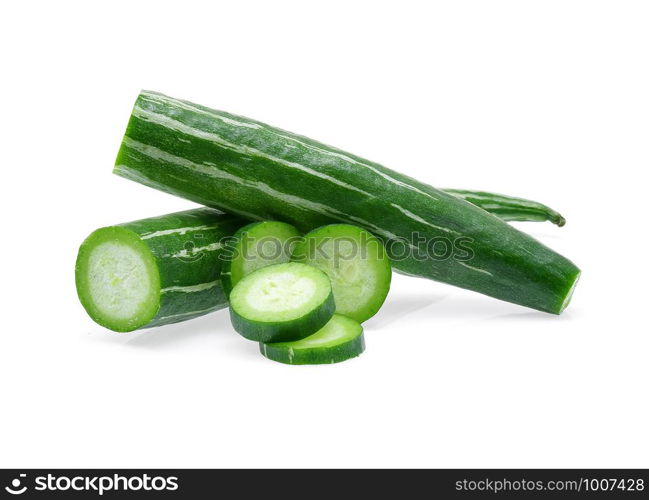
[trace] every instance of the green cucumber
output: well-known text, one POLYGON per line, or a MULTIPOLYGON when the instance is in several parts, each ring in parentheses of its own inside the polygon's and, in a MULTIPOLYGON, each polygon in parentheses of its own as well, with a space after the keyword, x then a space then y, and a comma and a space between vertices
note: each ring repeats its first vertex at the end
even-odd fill
POLYGON ((506 221, 549 221, 560 227, 564 226, 566 222, 565 218, 559 213, 545 205, 531 200, 481 191, 474 191, 454 189, 444 189, 445 192, 452 194, 465 200, 493 214, 506 221))
POLYGON ((298 135, 245 118, 146 91, 137 98, 113 171, 121 176, 185 198, 255 220, 280 220, 294 225, 303 232, 328 224, 342 222, 361 226, 383 240, 394 268, 403 273, 444 282, 543 311, 560 314, 569 302, 580 273, 574 264, 531 237, 469 202, 377 164, 298 135), (435 252, 434 247, 441 241, 451 248, 451 254, 435 252))
POLYGON ((353 319, 337 314, 335 314, 328 323, 314 334, 297 341, 276 343, 260 343, 260 352, 267 358, 281 363, 297 365, 312 364, 328 364, 341 362, 359 356, 365 348, 362 326, 353 319))
POLYGON ((344 224, 333 224, 318 228, 310 232, 296 245, 292 256, 292 260, 314 266, 325 272, 331 281, 337 313, 347 316, 361 323, 376 314, 386 298, 390 287, 391 277, 391 265, 381 241, 360 227, 344 224))
POLYGON ((192 319, 227 306, 227 300, 221 288, 219 279, 220 267, 221 238, 231 235, 246 222, 242 219, 206 207, 101 228, 93 232, 80 246, 75 271, 77 293, 84 308, 95 322, 114 331, 125 332, 192 319))
POLYGON ((316 332, 328 322, 334 313, 335 307, 331 284, 326 274, 316 268, 303 264, 290 262, 264 267, 242 278, 230 293, 230 314, 234 329, 245 338, 261 342, 274 342, 298 340, 316 332))
MULTIPOLYGON (((221 286, 227 296, 240 277, 260 267, 289 260, 290 245, 299 233, 293 226, 275 221, 266 221, 249 224, 238 231, 229 240, 224 252, 210 254, 210 249, 220 245, 219 239, 229 235, 232 228, 245 223, 242 218, 231 224, 232 217, 211 209, 198 209, 170 214, 102 229, 90 239, 84 247, 84 256, 88 246, 98 245, 107 238, 124 242, 139 255, 144 255, 144 268, 141 261, 136 269, 147 269, 146 262, 152 262, 148 252, 155 251, 159 256, 159 263, 148 269, 158 266, 164 269, 181 269, 181 278, 168 275, 169 271, 163 272, 166 281, 175 286, 189 278, 191 283, 200 287, 205 283, 214 283, 218 277, 214 268, 221 265, 221 286), (274 237, 281 245, 281 257, 262 259, 255 251, 252 241, 263 242, 265 237, 274 237), (179 260, 170 261, 164 257, 166 244, 176 248, 179 260), (129 234, 132 230, 142 235, 149 245, 146 249, 129 234), (162 228, 153 241, 146 236, 155 228, 162 228), (241 262, 238 257, 248 251, 249 260, 241 262), (114 227, 124 227, 130 231, 123 231, 114 227), (255 233, 253 239, 243 236, 255 233), (199 263, 196 258, 208 257, 199 263), (229 274, 231 266, 234 270, 233 277, 229 274), (243 244, 244 239, 248 243, 245 251, 243 244)), ((79 295, 86 310, 98 323, 118 331, 127 331, 191 319, 225 306, 218 285, 214 287, 215 295, 208 289, 182 292, 167 290, 161 295, 160 308, 161 312, 157 318, 147 319, 147 314, 141 315, 139 311, 132 311, 127 319, 119 319, 116 323, 98 309, 89 293, 89 282, 80 269, 85 266, 80 259, 77 269, 77 284, 83 283, 79 295), (198 304, 185 310, 183 304, 198 304), (174 314, 163 314, 167 310, 174 310, 174 314)), ((506 220, 549 220, 561 226, 564 219, 554 211, 542 204, 527 200, 482 192, 449 189, 445 191, 455 194, 506 220)), ((112 252, 112 261, 118 258, 126 267, 135 255, 119 246, 120 252, 112 252)), ((115 287, 116 306, 133 292, 137 295, 136 289, 119 293, 115 287)), ((277 252, 277 243, 269 242, 274 247, 267 251, 270 256, 277 252)), ((152 283, 155 290, 155 272, 154 271, 152 283)), ((149 297, 155 303, 155 293, 149 297)), ((126 309, 122 309, 121 314, 127 313, 126 309)))
POLYGON ((221 279, 224 292, 229 296, 233 287, 245 276, 260 268, 275 264, 289 262, 293 247, 300 236, 299 231, 292 225, 276 221, 264 221, 249 224, 238 230, 228 244, 224 253, 224 260, 221 271, 221 279))

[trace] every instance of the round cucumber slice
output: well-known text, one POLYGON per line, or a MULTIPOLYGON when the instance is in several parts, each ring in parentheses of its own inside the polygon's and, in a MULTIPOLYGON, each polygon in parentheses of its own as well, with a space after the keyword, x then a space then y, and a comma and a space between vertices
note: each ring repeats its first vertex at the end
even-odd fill
POLYGON ((81 245, 76 262, 76 285, 79 298, 82 304, 91 317, 99 324, 115 331, 122 332, 132 331, 146 325, 154 318, 160 307, 160 278, 155 259, 148 247, 135 232, 119 226, 112 226, 95 230, 81 245))
POLYGON ((391 280, 391 266, 382 242, 371 234, 360 227, 344 224, 333 224, 318 228, 310 232, 296 245, 291 259, 316 267, 325 272, 331 280, 336 306, 336 312, 349 317, 361 323, 376 314, 387 297, 391 280))
POLYGON ((222 267, 221 276, 222 287, 226 295, 230 294, 233 288, 242 278, 258 269, 276 264, 289 262, 293 247, 300 235, 299 231, 292 225, 276 221, 264 221, 248 224, 237 231, 227 246, 222 267))
POLYGON ((365 346, 362 327, 359 323, 352 319, 335 313, 330 321, 322 328, 315 333, 301 340, 290 342, 266 343, 260 343, 260 352, 269 359, 287 364, 301 365, 306 364, 325 364, 336 363, 359 356, 364 350, 365 346))
POLYGON ((243 277, 233 289, 230 295, 230 311, 232 323, 236 331, 248 339, 263 342, 292 341, 298 340, 314 333, 327 323, 334 313, 335 305, 331 284, 326 274, 316 268, 298 263, 284 263, 265 267, 243 277))

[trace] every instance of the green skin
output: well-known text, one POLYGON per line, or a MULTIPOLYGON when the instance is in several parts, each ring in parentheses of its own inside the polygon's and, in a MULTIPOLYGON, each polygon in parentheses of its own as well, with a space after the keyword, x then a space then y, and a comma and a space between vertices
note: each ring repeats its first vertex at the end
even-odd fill
POLYGON ((260 343, 260 352, 267 358, 281 363, 295 365, 308 365, 338 363, 358 356, 365 350, 365 345, 362 326, 352 319, 337 314, 332 317, 331 322, 337 321, 345 329, 347 334, 345 338, 333 340, 325 345, 314 347, 310 347, 304 344, 304 340, 308 340, 309 336, 302 341, 275 343, 260 343))
POLYGON ((252 120, 144 91, 138 98, 116 161, 114 173, 147 185, 210 206, 253 219, 286 221, 304 232, 326 224, 342 222, 361 226, 384 240, 394 268, 400 272, 443 282, 542 311, 558 314, 567 306, 580 273, 573 263, 537 241, 471 203, 374 163, 306 138, 252 120), (459 241, 471 252, 453 252, 453 257, 442 259, 423 248, 423 257, 409 246, 415 244, 415 233, 423 238, 426 243, 443 239, 452 243, 451 248, 459 241))
POLYGON ((538 222, 549 221, 560 227, 564 226, 566 222, 565 218, 559 213, 547 206, 537 202, 525 199, 481 191, 476 191, 453 189, 444 189, 445 192, 452 194, 465 200, 497 216, 503 220, 510 221, 536 221, 538 222))
POLYGON ((334 295, 329 281, 325 274, 308 266, 296 263, 285 263, 272 266, 276 269, 286 272, 288 268, 305 268, 318 274, 320 283, 328 287, 328 294, 310 310, 304 312, 302 316, 281 321, 276 321, 252 319, 246 315, 246 305, 237 301, 237 287, 246 286, 251 283, 262 273, 268 270, 270 266, 244 277, 233 290, 230 296, 230 315, 233 328, 242 336, 250 340, 261 342, 279 342, 299 340, 316 332, 328 322, 334 314, 335 310, 334 295))
POLYGON ((297 241, 300 235, 299 231, 293 226, 282 222, 272 221, 263 221, 249 224, 238 230, 228 244, 223 256, 223 262, 221 272, 221 278, 222 286, 226 296, 229 296, 234 286, 246 275, 260 268, 275 264, 290 262, 291 241, 297 241), (260 255, 256 248, 267 238, 271 238, 277 244, 281 245, 283 251, 275 253, 276 248, 271 248, 269 253, 260 255), (268 258, 262 258, 267 254, 268 258))
POLYGON ((79 298, 91 318, 101 325, 113 330, 124 332, 168 324, 191 319, 227 306, 227 299, 219 285, 189 293, 184 291, 160 291, 165 288, 194 286, 219 280, 221 261, 219 257, 220 251, 197 250, 219 241, 223 237, 230 236, 246 222, 240 218, 208 208, 200 208, 131 222, 100 229, 92 233, 80 247, 76 267, 76 282, 79 298), (156 289, 151 291, 150 307, 141 314, 126 321, 112 321, 102 316, 95 306, 88 292, 87 260, 91 250, 100 243, 112 240, 127 241, 138 250, 145 258, 156 289), (184 233, 173 232, 153 237, 145 236, 160 231, 172 231, 181 228, 188 228, 184 233), (180 256, 172 257, 180 252, 180 256))
POLYGON ((296 245, 291 260, 317 267, 327 274, 331 280, 336 306, 336 312, 362 323, 376 314, 384 302, 390 289, 391 277, 391 266, 382 242, 370 233, 359 227, 346 224, 333 224, 318 228, 306 234, 303 240, 296 245), (344 256, 342 249, 345 244, 354 249, 354 255, 344 256), (328 248, 322 245, 328 243, 328 248))

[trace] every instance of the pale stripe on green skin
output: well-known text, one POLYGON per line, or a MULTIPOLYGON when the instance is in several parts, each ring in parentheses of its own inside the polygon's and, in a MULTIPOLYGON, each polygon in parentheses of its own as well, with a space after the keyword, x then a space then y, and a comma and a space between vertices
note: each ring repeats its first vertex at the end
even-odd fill
POLYGON ((393 266, 400 271, 445 282, 548 312, 559 313, 579 273, 575 265, 533 239, 468 202, 376 164, 297 135, 250 120, 145 91, 139 98, 118 157, 115 173, 173 194, 250 218, 286 221, 304 232, 328 223, 343 222, 362 226, 387 241, 403 238, 412 246, 412 234, 416 232, 428 239, 459 236, 470 238, 474 255, 470 262, 461 263, 453 258, 441 261, 431 258, 420 260, 411 256, 402 260, 393 259, 393 266))
POLYGON ((116 331, 129 331, 188 320, 228 306, 219 279, 221 262, 219 249, 205 249, 223 238, 231 235, 247 221, 206 207, 126 223, 97 230, 81 245, 76 268, 77 289, 81 302, 92 319, 103 326, 116 331), (88 267, 96 248, 106 241, 117 247, 103 257, 104 262, 88 267), (148 292, 140 291, 137 284, 129 285, 130 270, 140 269, 138 282, 147 284, 148 292), (127 258, 133 252, 140 256, 141 266, 134 261, 134 267, 123 269, 129 262, 122 264, 118 260, 127 258), (122 311, 107 305, 109 301, 123 302, 122 311), (129 304, 129 294, 137 305, 129 304))

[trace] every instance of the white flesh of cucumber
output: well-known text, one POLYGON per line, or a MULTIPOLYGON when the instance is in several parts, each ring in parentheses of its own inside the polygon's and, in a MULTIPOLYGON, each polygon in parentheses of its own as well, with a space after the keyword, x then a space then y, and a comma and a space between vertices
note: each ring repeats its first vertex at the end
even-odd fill
POLYGON ((115 320, 123 320, 138 315, 151 299, 151 280, 148 268, 140 252, 128 245, 116 242, 105 242, 93 249, 89 257, 88 271, 90 279, 88 281, 89 293, 97 310, 106 316, 115 320))
POLYGON ((293 267, 285 268, 279 272, 274 270, 277 266, 271 266, 251 274, 249 279, 244 278, 233 290, 231 300, 244 315, 249 320, 266 322, 285 321, 295 317, 300 317, 325 299, 330 292, 330 286, 325 287, 321 286, 324 276, 316 275, 308 272, 301 266, 297 269, 293 267))

